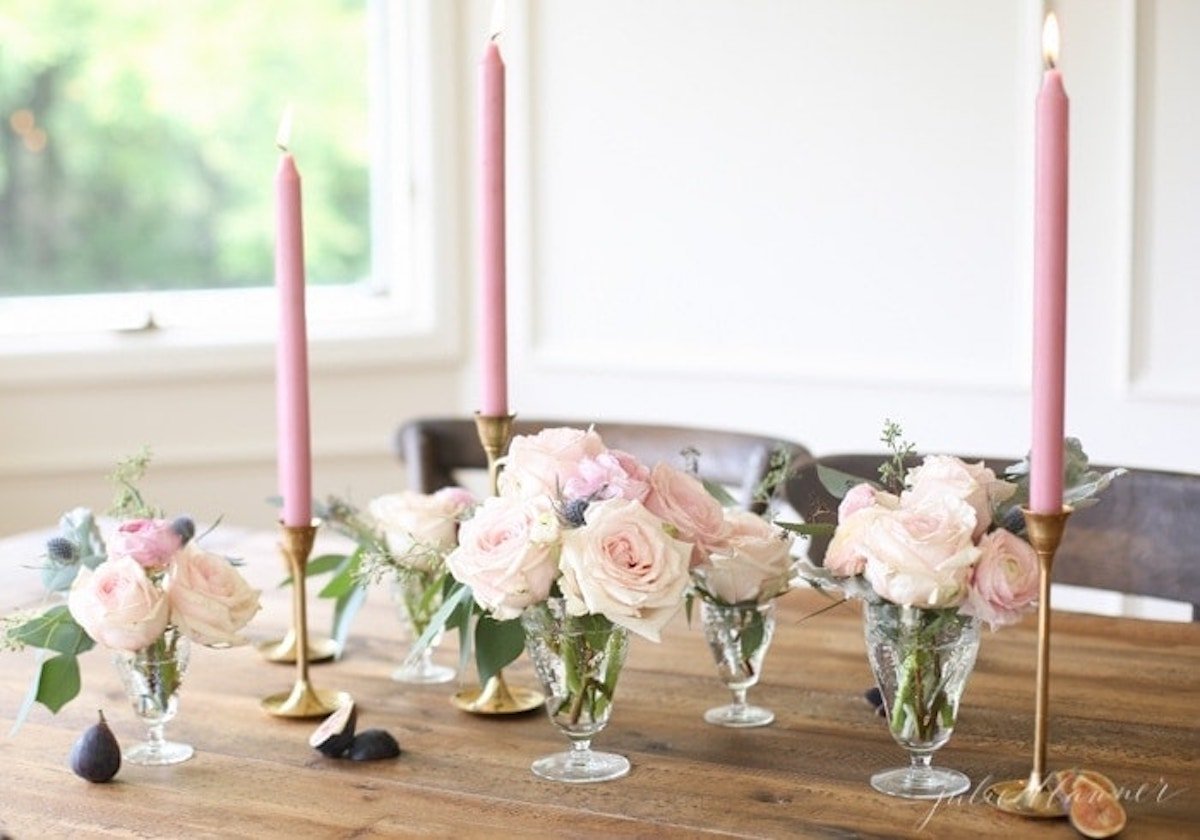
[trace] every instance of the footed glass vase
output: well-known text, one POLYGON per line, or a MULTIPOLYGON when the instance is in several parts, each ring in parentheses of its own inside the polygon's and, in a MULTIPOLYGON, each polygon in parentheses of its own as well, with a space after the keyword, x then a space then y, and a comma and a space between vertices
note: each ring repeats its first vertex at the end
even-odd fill
POLYGON ((933 799, 965 793, 970 787, 970 779, 962 772, 930 765, 933 753, 949 740, 956 722, 960 699, 976 659, 980 638, 979 619, 958 614, 957 609, 925 609, 882 603, 865 606, 865 632, 868 655, 885 708, 889 729, 894 739, 910 753, 910 766, 878 772, 871 777, 872 787, 883 793, 906 798, 933 799))
POLYGON ((177 714, 179 690, 190 659, 190 641, 171 626, 160 638, 150 645, 136 652, 115 651, 113 659, 135 712, 148 727, 148 740, 123 751, 123 758, 128 762, 141 765, 169 765, 182 762, 192 757, 194 750, 190 745, 164 740, 164 726, 177 714))
MULTIPOLYGON (((411 644, 415 644, 427 627, 432 617, 441 605, 445 574, 418 572, 406 575, 393 581, 391 592, 401 620, 408 628, 411 644)), ((413 684, 438 684, 454 680, 457 671, 453 668, 433 663, 433 653, 443 637, 440 631, 428 647, 414 658, 411 653, 392 674, 392 679, 398 682, 413 684)))
POLYGON ((702 598, 700 602, 703 629, 721 679, 733 695, 733 703, 707 710, 703 718, 711 724, 739 728, 766 726, 774 721, 776 715, 768 709, 746 704, 747 690, 758 683, 764 658, 773 638, 775 624, 774 603, 727 606, 714 603, 702 598))
POLYGON ((623 756, 591 750, 591 741, 606 725, 611 714, 615 689, 628 649, 628 631, 601 615, 567 616, 563 598, 551 598, 546 602, 526 609, 521 618, 526 637, 526 648, 546 696, 546 709, 552 723, 570 740, 571 749, 537 759, 530 767, 536 775, 551 780, 572 783, 598 782, 624 777, 630 770, 629 761, 623 756))

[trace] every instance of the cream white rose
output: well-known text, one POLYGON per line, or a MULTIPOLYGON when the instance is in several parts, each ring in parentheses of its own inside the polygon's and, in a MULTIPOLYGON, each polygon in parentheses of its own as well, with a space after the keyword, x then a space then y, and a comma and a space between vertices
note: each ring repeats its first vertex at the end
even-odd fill
POLYGON ((693 546, 670 535, 664 522, 636 500, 614 499, 592 503, 585 513, 585 526, 564 532, 560 566, 562 573, 560 585, 570 615, 603 614, 613 622, 654 641, 659 641, 661 630, 680 608, 689 580, 689 569, 693 546))
POLYGON ((68 609, 75 620, 93 640, 112 649, 128 651, 140 651, 162 635, 168 623, 169 608, 165 595, 148 577, 145 570, 132 556, 118 556, 105 561, 92 570, 81 567, 68 595, 68 609))
POLYGON ((864 537, 879 517, 898 508, 900 500, 896 496, 876 489, 867 484, 860 484, 850 491, 839 506, 839 523, 825 553, 823 566, 834 575, 848 577, 861 574, 865 568, 866 558, 862 545, 864 537))
POLYGON ((695 569, 692 573, 706 591, 727 604, 754 602, 763 603, 787 590, 792 571, 791 540, 783 531, 771 525, 755 514, 746 511, 732 510, 725 514, 729 535, 724 544, 710 555, 705 563, 695 569))
POLYGON ((935 608, 956 607, 966 596, 971 567, 981 553, 971 540, 977 516, 971 504, 952 496, 940 495, 915 508, 906 505, 878 516, 866 531, 860 544, 866 559, 863 575, 881 597, 900 605, 935 608))
POLYGON ((446 558, 446 564, 453 577, 471 588, 476 601, 500 620, 516 618, 525 607, 546 599, 558 574, 559 530, 558 518, 549 500, 545 497, 529 500, 511 497, 490 497, 461 527, 459 535, 460 543, 446 558))
POLYGON ((992 512, 995 506, 1011 497, 1016 491, 1016 485, 997 479, 993 471, 982 463, 968 464, 953 456, 932 455, 926 457, 921 465, 909 471, 905 480, 908 488, 902 495, 905 506, 917 506, 929 499, 944 495, 949 495, 967 502, 976 511, 976 524, 972 535, 977 541, 992 524, 992 512))
POLYGON ((193 641, 208 646, 227 646, 245 643, 239 632, 260 609, 259 591, 251 588, 237 570, 226 558, 189 544, 176 554, 171 565, 168 592, 170 607, 170 622, 193 641))
POLYGON ((456 545, 460 518, 472 505, 474 500, 470 493, 462 488, 446 488, 431 494, 422 494, 411 491, 382 495, 368 503, 368 512, 384 534, 389 552, 398 563, 423 571, 435 571, 440 564, 440 556, 456 545))

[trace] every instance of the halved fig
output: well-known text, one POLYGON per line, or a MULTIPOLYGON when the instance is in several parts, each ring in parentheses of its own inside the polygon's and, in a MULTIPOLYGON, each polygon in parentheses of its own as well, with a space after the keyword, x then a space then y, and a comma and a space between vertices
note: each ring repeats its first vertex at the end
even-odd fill
POLYGON ((356 761, 362 761, 394 758, 399 756, 401 752, 399 745, 393 736, 384 730, 375 728, 365 730, 357 735, 346 754, 349 759, 356 761))
POLYGON ((1069 817, 1072 826, 1083 835, 1090 838, 1110 838, 1121 832, 1126 824, 1126 814, 1115 795, 1087 775, 1078 774, 1071 789, 1069 817))
POLYGON ((309 740, 309 745, 328 757, 342 757, 354 741, 356 722, 356 705, 351 701, 341 706, 328 716, 313 733, 309 740))

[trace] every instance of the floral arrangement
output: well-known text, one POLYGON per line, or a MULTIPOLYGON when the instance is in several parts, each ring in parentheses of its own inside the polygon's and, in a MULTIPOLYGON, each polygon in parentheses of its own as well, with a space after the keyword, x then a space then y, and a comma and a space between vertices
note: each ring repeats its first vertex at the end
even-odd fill
MULTIPOLYGON (((919 466, 908 466, 914 458, 914 445, 901 440, 901 429, 889 420, 881 438, 892 450, 892 458, 881 466, 879 484, 836 475, 832 483, 847 489, 838 508, 838 524, 825 556, 823 580, 839 579, 843 590, 873 600, 926 609, 953 609, 965 616, 974 616, 994 628, 1018 621, 1037 599, 1038 560, 1026 539, 1021 507, 1028 502, 1028 462, 1009 466, 1004 481, 982 463, 968 464, 953 456, 927 455, 919 466)), ((1087 457, 1076 439, 1067 441, 1064 501, 1078 508, 1095 503, 1094 496, 1123 472, 1119 469, 1102 475, 1089 469, 1087 457)))
POLYGON ((105 540, 92 512, 82 507, 68 512, 60 520, 59 533, 47 542, 42 572, 49 599, 61 601, 46 608, 4 617, 0 643, 9 649, 40 648, 41 665, 18 718, 18 727, 35 701, 56 712, 80 692, 80 675, 77 657, 99 643, 113 650, 160 658, 170 657, 182 637, 209 647, 225 647, 245 642, 239 632, 259 609, 259 592, 250 588, 228 559, 198 547, 191 518, 165 519, 161 511, 146 505, 135 485, 149 463, 145 452, 120 464, 113 476, 120 490, 112 512, 120 520, 105 540))

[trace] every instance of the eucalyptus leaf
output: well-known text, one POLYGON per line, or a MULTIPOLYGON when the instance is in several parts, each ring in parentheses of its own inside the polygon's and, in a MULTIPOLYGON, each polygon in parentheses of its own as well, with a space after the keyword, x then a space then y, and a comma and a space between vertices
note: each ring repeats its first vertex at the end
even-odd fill
POLYGON ((39 615, 9 630, 10 637, 32 647, 42 648, 73 656, 91 649, 95 643, 76 622, 65 605, 60 605, 51 608, 39 615))
POLYGON ((29 685, 15 718, 9 733, 10 737, 15 736, 27 718, 37 700, 42 672, 42 666, 49 653, 44 649, 38 649, 36 660, 37 669, 29 685))
MULTIPOLYGON (((348 559, 349 555, 337 554, 327 554, 310 559, 305 567, 305 577, 312 577, 334 571, 348 559)), ((277 585, 282 587, 291 585, 292 581, 290 574, 277 585)))
POLYGON ((358 551, 346 559, 337 569, 332 577, 320 591, 317 597, 326 598, 340 598, 348 593, 357 586, 361 585, 358 577, 359 559, 358 551))
POLYGON ((741 630, 740 645, 742 659, 748 663, 763 643, 765 632, 765 625, 762 614, 756 610, 752 614, 751 622, 741 630))
POLYGON ((818 478, 827 491, 836 498, 842 499, 854 486, 865 483, 881 490, 877 482, 850 474, 818 463, 816 468, 818 478))
POLYGON ((77 657, 70 654, 61 654, 48 659, 42 664, 36 697, 36 701, 47 707, 51 712, 56 713, 67 703, 79 694, 81 686, 80 671, 77 657))
POLYGON ((722 485, 707 479, 701 479, 703 485, 706 491, 723 507, 730 508, 739 506, 738 500, 722 485))
POLYGON ((469 604, 472 600, 472 592, 470 588, 464 585, 444 599, 442 604, 430 619, 429 623, 411 648, 404 662, 405 665, 416 663, 425 650, 430 646, 439 633, 443 631, 451 615, 464 603, 469 604))
POLYGON ((336 643, 339 658, 344 649, 349 630, 354 618, 365 601, 367 596, 367 588, 365 584, 358 584, 337 598, 334 604, 331 638, 336 643))
POLYGON ((836 526, 831 523, 801 523, 776 521, 774 524, 781 528, 790 532, 806 536, 830 536, 835 532, 836 526))
POLYGON ((476 623, 475 636, 475 657, 480 683, 485 684, 488 679, 518 658, 523 651, 525 636, 519 619, 499 621, 487 615, 481 615, 476 623))

